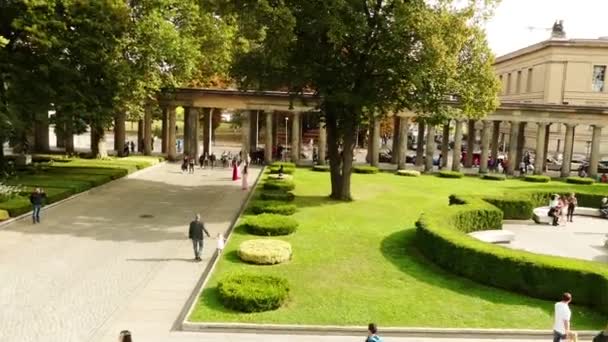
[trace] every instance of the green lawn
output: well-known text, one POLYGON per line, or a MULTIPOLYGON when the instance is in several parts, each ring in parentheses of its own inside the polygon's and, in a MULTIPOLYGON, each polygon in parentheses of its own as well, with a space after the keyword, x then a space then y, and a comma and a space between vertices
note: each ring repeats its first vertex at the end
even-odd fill
MULTIPOLYGON (((431 264, 418 254, 413 243, 416 220, 424 209, 439 205, 447 205, 449 194, 499 194, 511 189, 540 186, 518 180, 491 181, 468 177, 461 179, 445 179, 433 176, 401 177, 386 173, 371 175, 353 175, 353 190, 354 202, 342 203, 328 201, 329 174, 298 169, 295 176, 298 211, 293 217, 301 223, 296 234, 280 238, 291 243, 294 251, 293 260, 286 264, 271 266, 258 266, 241 263, 235 252, 241 242, 253 237, 238 229, 234 233, 218 266, 191 316, 190 321, 310 324, 362 325, 374 320, 383 326, 438 327, 515 328, 550 329, 552 321, 553 302, 539 300, 482 285, 448 273, 431 264), (243 270, 285 276, 291 284, 291 298, 287 305, 275 311, 260 313, 244 314, 225 309, 219 301, 216 288, 218 279, 229 273, 243 270)), ((605 317, 588 309, 577 306, 574 293, 573 312, 573 328, 578 329, 598 329, 605 326, 605 317)), ((550 186, 578 187, 559 182, 552 182, 550 186)))

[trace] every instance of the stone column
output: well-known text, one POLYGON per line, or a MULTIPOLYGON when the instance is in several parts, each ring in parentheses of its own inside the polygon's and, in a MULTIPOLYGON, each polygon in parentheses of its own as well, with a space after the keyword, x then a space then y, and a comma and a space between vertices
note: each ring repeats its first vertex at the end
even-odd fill
POLYGON ((250 112, 250 137, 249 152, 253 152, 257 151, 258 146, 259 130, 259 115, 261 111, 255 110, 250 112))
POLYGON ((266 165, 271 164, 273 159, 273 153, 272 155, 273 149, 273 112, 268 110, 265 114, 265 137, 264 156, 264 160, 266 165))
POLYGON ((543 158, 543 171, 546 169, 547 165, 548 148, 549 144, 550 136, 550 129, 551 125, 550 122, 547 126, 546 124, 545 133, 544 149, 543 158))
POLYGON ((434 151, 436 147, 435 140, 435 126, 429 124, 427 127, 426 143, 426 147, 425 172, 429 173, 433 171, 433 163, 434 151))
POLYGON ((417 166, 421 166, 423 165, 424 153, 424 143, 425 127, 425 123, 423 122, 418 122, 418 134, 417 141, 416 156, 415 165, 417 166))
POLYGON ((481 135, 481 153, 480 160, 479 173, 484 173, 484 174, 488 172, 488 165, 490 142, 490 133, 492 122, 490 121, 483 121, 483 127, 481 135))
POLYGON ((144 155, 148 155, 147 156, 151 155, 152 149, 152 115, 151 108, 145 108, 144 115, 144 135, 143 137, 144 141, 143 145, 144 149, 144 155))
POLYGON ((501 122, 499 121, 494 121, 493 124, 492 140, 491 147, 491 157, 494 162, 498 159, 499 143, 500 130, 500 126, 501 122))
POLYGON ((167 126, 168 122, 167 115, 167 108, 163 106, 162 111, 161 132, 161 153, 165 154, 167 151, 168 135, 167 137, 168 132, 168 128, 167 126))
POLYGON ((517 152, 517 144, 518 138, 519 126, 518 122, 511 121, 510 124, 510 130, 509 147, 508 156, 507 175, 513 175, 514 171, 517 166, 516 158, 517 152))
POLYGON ((50 148, 49 143, 49 119, 47 110, 43 112, 36 116, 36 120, 34 125, 35 129, 35 135, 34 133, 35 141, 35 152, 48 152, 50 148))
POLYGON ((191 142, 191 147, 194 157, 197 158, 201 154, 200 151, 199 143, 200 133, 200 109, 198 108, 193 108, 193 114, 191 117, 193 129, 192 141, 191 142))
POLYGON ((166 107, 167 119, 167 141, 166 145, 167 151, 167 156, 170 161, 174 161, 177 159, 176 142, 176 109, 174 106, 166 107))
POLYGON ((139 119, 138 122, 138 133, 137 150, 138 152, 143 153, 144 151, 144 121, 143 119, 139 119))
POLYGON ((321 122, 319 126, 319 131, 318 152, 318 164, 323 165, 325 165, 326 161, 327 136, 327 132, 326 130, 325 123, 321 122))
POLYGON ((370 165, 377 167, 379 166, 379 162, 380 128, 380 118, 373 118, 370 127, 371 128, 370 137, 371 141, 369 142, 370 146, 370 158, 369 156, 370 165))
POLYGON ((294 112, 292 119, 291 145, 291 158, 293 163, 298 163, 300 155, 299 150, 300 152, 300 138, 301 140, 300 133, 300 112, 294 112))
POLYGON ((393 164, 398 164, 398 159, 399 159, 398 155, 399 147, 400 125, 401 122, 399 117, 396 114, 393 118, 393 132, 392 141, 391 162, 393 164))
POLYGON ((597 125, 593 125, 592 139, 591 148, 591 153, 589 165, 589 169, 588 173, 589 177, 597 180, 598 172, 598 167, 600 156, 600 150, 601 134, 603 126, 597 125))
POLYGON ((519 128, 517 144, 516 162, 518 167, 520 162, 523 160, 525 145, 525 131, 527 123, 525 122, 520 122, 519 124, 519 128))
POLYGON ((190 118, 191 114, 190 107, 183 107, 184 112, 183 121, 183 144, 182 148, 183 154, 184 156, 188 156, 190 151, 191 132, 190 125, 191 121, 190 118))
POLYGON ((203 139, 203 152, 210 156, 211 152, 212 130, 212 108, 203 108, 203 135, 202 133, 203 139))
POLYGON ((546 158, 544 150, 544 144, 545 140, 546 130, 547 123, 538 122, 537 124, 538 126, 536 140, 536 152, 534 163, 534 174, 539 175, 543 174, 544 169, 543 166, 544 162, 543 162, 546 158))
POLYGON ((449 145, 449 144, 450 122, 448 120, 448 123, 444 124, 443 127, 442 146, 441 153, 440 168, 446 168, 448 163, 449 145))
POLYGON ((454 146, 453 149, 452 167, 452 171, 460 171, 460 167, 462 144, 462 135, 463 121, 459 120, 455 120, 454 146))
POLYGON ((571 172, 572 151, 573 151, 574 138, 575 124, 566 124, 566 130, 564 142, 564 148, 562 164, 561 170, 561 174, 560 174, 562 178, 569 177, 571 172))
POLYGON ((397 157, 398 170, 405 169, 406 165, 406 155, 408 139, 409 127, 408 117, 399 117, 399 129, 397 149, 394 153, 397 157))
POLYGON ((468 120, 467 144, 467 150, 464 162, 464 167, 469 168, 473 167, 473 157, 476 138, 475 120, 468 120))
POLYGON ((120 112, 115 115, 114 120, 114 148, 118 156, 123 157, 124 155, 124 149, 126 141, 126 124, 125 122, 126 116, 124 112, 120 112))
POLYGON ((242 133, 241 150, 242 154, 243 152, 245 157, 249 151, 250 136, 251 112, 249 111, 244 111, 242 117, 241 133, 242 133))

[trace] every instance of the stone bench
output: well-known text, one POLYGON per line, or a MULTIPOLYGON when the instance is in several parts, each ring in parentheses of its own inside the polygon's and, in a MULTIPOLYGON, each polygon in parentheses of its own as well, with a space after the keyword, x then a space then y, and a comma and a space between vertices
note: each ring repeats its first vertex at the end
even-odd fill
MULTIPOLYGON (((541 207, 533 209, 533 220, 538 224, 544 223, 551 224, 553 218, 548 216, 549 207, 541 207)), ((599 209, 584 207, 575 207, 574 215, 580 216, 601 217, 599 209)))
POLYGON ((470 233, 468 235, 486 243, 509 243, 514 240, 515 234, 508 230, 486 230, 484 231, 478 231, 470 233))

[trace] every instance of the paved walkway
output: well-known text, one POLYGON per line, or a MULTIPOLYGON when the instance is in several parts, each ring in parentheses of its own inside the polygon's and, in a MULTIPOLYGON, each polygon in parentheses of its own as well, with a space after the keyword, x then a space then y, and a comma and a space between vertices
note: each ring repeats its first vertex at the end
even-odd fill
MULTIPOLYGON (((198 280, 215 246, 215 240, 207 241, 202 263, 194 263, 191 244, 187 237, 187 225, 196 212, 200 212, 212 235, 226 230, 247 194, 237 183, 230 180, 231 173, 228 169, 204 170, 197 169, 195 175, 181 174, 176 163, 156 167, 96 189, 75 199, 44 211, 41 224, 33 226, 28 218, 0 228, 0 341, 110 341, 115 342, 118 330, 131 329, 138 337, 137 341, 166 341, 170 330, 198 280)), ((257 177, 258 169, 249 173, 250 183, 257 177)))
POLYGON ((532 221, 527 221, 519 223, 507 223, 503 225, 503 229, 509 230, 515 233, 515 239, 511 244, 505 245, 511 248, 524 250, 532 252, 553 255, 605 262, 608 262, 608 248, 603 245, 608 233, 608 221, 605 219, 579 216, 575 216, 573 222, 555 227, 543 224, 537 224, 532 221))

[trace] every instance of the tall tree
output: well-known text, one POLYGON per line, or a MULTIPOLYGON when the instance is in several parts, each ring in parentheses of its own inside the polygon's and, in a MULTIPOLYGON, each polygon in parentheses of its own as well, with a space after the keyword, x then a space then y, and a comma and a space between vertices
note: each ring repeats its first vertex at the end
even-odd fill
POLYGON ((331 197, 340 200, 351 200, 350 181, 356 130, 370 116, 381 117, 389 113, 407 109, 415 111, 429 121, 440 121, 449 115, 480 116, 492 110, 497 104, 497 82, 491 69, 492 57, 479 25, 480 18, 486 15, 494 0, 471 0, 463 5, 462 1, 442 0, 431 2, 423 0, 346 0, 334 1, 262 0, 242 2, 234 0, 234 9, 238 16, 240 25, 239 36, 247 41, 242 47, 233 69, 233 74, 243 88, 286 88, 295 92, 312 89, 320 96, 322 117, 327 128, 331 175, 331 197), (457 96, 461 103, 457 110, 445 103, 448 96, 457 96))

